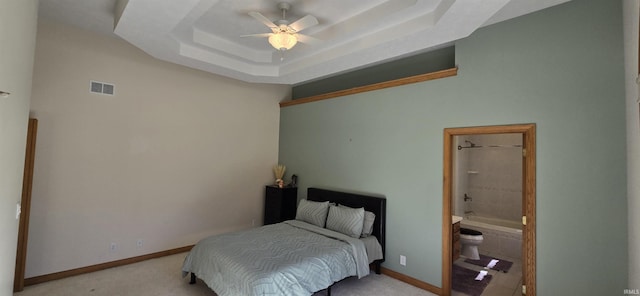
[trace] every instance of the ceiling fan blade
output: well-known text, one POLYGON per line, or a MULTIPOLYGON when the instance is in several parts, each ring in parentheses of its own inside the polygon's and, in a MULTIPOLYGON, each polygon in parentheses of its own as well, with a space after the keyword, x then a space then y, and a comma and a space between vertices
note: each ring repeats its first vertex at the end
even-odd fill
POLYGON ((273 30, 278 29, 278 26, 270 20, 263 15, 261 13, 252 11, 253 12, 249 12, 248 14, 257 20, 261 22, 273 30))
POLYGON ((296 37, 299 42, 311 45, 316 45, 321 43, 323 41, 321 40, 313 37, 307 36, 309 35, 299 34, 299 33, 295 35, 296 37))
POLYGON ((318 20, 313 16, 311 15, 306 15, 289 25, 289 27, 297 32, 299 32, 309 27, 314 26, 318 24, 318 20))
POLYGON ((239 37, 269 37, 274 33, 263 33, 259 34, 254 34, 242 35, 239 37))

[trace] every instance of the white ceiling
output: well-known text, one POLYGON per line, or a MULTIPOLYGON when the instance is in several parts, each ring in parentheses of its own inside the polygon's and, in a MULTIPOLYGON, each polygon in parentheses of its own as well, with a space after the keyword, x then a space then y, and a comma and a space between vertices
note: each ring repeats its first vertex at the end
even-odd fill
POLYGON ((49 19, 121 38, 159 59, 250 82, 263 83, 295 84, 439 48, 470 35, 478 28, 569 1, 567 0, 331 0, 84 0, 40 0, 40 16, 49 19), (248 15, 249 11, 257 11, 273 21, 281 19, 281 13, 277 7, 278 2, 288 2, 293 6, 286 16, 289 21, 294 21, 308 14, 315 16, 320 23, 301 32, 322 41, 313 45, 299 43, 283 55, 270 46, 266 38, 238 37, 241 35, 272 32, 265 25, 248 15), (125 7, 119 20, 115 22, 116 8, 125 7))

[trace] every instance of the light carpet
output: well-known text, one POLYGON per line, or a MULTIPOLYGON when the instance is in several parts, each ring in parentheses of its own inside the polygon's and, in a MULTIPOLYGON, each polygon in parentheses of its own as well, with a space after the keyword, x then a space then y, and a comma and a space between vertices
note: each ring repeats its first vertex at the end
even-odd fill
MULTIPOLYGON (((196 285, 188 285, 188 275, 185 279, 181 277, 181 269, 182 263, 187 253, 182 253, 128 265, 62 279, 26 287, 22 292, 14 293, 14 296, 33 296, 37 295, 66 296, 82 295, 103 296, 135 295, 140 296, 176 295, 195 296, 216 296, 200 279, 196 285)), ((359 280, 355 278, 346 279, 334 285, 331 292, 332 296, 356 296, 387 295, 430 296, 434 294, 386 276, 373 273, 368 276, 359 280)), ((320 296, 326 295, 325 291, 320 291, 313 296, 320 296)))

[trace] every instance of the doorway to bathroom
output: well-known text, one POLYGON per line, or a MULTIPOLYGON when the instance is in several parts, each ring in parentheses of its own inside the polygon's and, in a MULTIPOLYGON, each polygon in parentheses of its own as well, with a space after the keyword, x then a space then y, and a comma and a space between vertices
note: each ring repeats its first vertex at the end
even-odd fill
POLYGON ((460 291, 468 293, 486 292, 495 294, 498 290, 500 295, 520 295, 526 291, 526 295, 535 295, 535 124, 455 128, 444 129, 443 240, 442 295, 459 295, 460 291))

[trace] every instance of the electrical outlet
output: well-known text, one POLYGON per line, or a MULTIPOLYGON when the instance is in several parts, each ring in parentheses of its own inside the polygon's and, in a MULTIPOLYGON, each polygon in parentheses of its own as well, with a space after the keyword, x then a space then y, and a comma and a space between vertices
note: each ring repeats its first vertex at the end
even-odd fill
POLYGON ((110 251, 114 252, 115 251, 117 250, 117 244, 115 242, 111 242, 109 247, 110 251))
POLYGON ((404 255, 400 255, 400 263, 402 266, 406 266, 406 257, 404 255))
POLYGON ((252 219, 252 226, 255 226, 255 219, 252 219))
POLYGON ((138 248, 142 248, 143 246, 143 241, 142 239, 138 239, 136 242, 137 249, 138 248))

